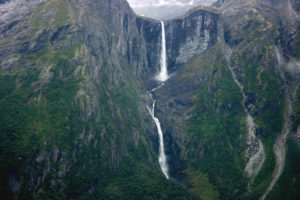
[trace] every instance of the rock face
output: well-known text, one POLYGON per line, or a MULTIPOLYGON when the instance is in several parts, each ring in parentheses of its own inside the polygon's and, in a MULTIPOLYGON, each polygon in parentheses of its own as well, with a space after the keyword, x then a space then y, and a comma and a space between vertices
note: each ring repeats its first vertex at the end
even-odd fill
MULTIPOLYGON (((146 91, 157 86, 153 78, 159 70, 161 43, 161 25, 159 21, 135 15, 125 0, 76 0, 62 1, 56 0, 42 1, 36 0, 26 1, 0 1, 0 178, 1 194, 6 199, 151 199, 257 199, 264 191, 271 180, 275 162, 272 147, 275 137, 281 133, 284 117, 285 96, 292 93, 295 99, 299 96, 295 86, 299 81, 298 77, 285 68, 276 55, 275 46, 285 62, 297 65, 299 58, 299 6, 297 1, 279 1, 220 0, 215 4, 217 8, 198 7, 179 18, 165 21, 168 69, 171 74, 170 79, 153 92, 156 102, 156 115, 159 119, 165 136, 164 140, 171 180, 166 180, 158 164, 158 137, 154 123, 145 105, 150 99, 143 98, 146 91), (242 93, 245 93, 245 105, 256 123, 256 136, 262 140, 266 150, 266 160, 259 174, 250 181, 244 173, 247 158, 245 157, 247 129, 242 93), (236 85, 226 59, 225 46, 232 48, 231 67, 242 87, 236 85), (286 12, 276 16, 276 10, 283 8, 286 12), (296 92, 286 92, 290 89, 296 92)), ((296 107, 291 135, 298 135, 298 100, 293 100, 296 107)))
MULTIPOLYGON (((191 39, 172 39, 185 34, 184 28, 174 32, 177 36, 172 35, 169 24, 174 24, 183 26, 183 21, 189 19, 188 15, 178 24, 176 19, 166 24, 167 36, 171 41, 167 42, 169 57, 168 66, 174 73, 161 89, 155 91, 157 102, 157 114, 162 124, 166 137, 166 151, 169 159, 171 176, 186 184, 194 194, 198 194, 192 189, 196 183, 202 185, 209 184, 218 185, 217 191, 205 188, 211 192, 220 194, 219 198, 224 199, 228 198, 234 187, 236 193, 244 193, 238 198, 259 198, 267 184, 258 186, 244 183, 243 167, 247 161, 241 150, 247 148, 244 138, 247 131, 247 125, 238 124, 240 120, 245 122, 246 114, 242 107, 242 95, 232 77, 226 62, 226 46, 230 46, 233 50, 231 61, 232 68, 242 86, 242 90, 245 95, 245 106, 256 122, 256 136, 262 138, 265 148, 269 148, 268 140, 273 144, 275 135, 283 134, 281 131, 284 125, 285 119, 282 113, 285 98, 290 98, 290 94, 298 84, 297 73, 287 70, 291 64, 282 65, 276 58, 275 46, 280 46, 286 60, 293 60, 298 54, 295 47, 299 44, 299 21, 297 11, 297 5, 291 1, 279 1, 274 4, 266 1, 228 1, 220 1, 216 4, 219 8, 218 12, 208 12, 208 18, 212 19, 207 27, 207 31, 212 30, 213 34, 208 34, 207 40, 192 33, 191 39), (204 176, 209 173, 209 182, 195 183, 190 177, 204 176), (247 187, 251 190, 260 190, 255 194, 246 194, 247 187), (279 8, 285 11, 280 14, 276 14, 279 8), (223 181, 231 179, 226 185, 223 181), (189 40, 198 41, 190 44, 189 40), (237 163, 232 166, 228 163, 237 163), (184 40, 182 44, 176 45, 184 40), (175 45, 171 45, 173 41, 175 45)), ((267 158, 258 174, 252 180, 257 183, 261 180, 270 178, 275 168, 274 155, 272 148, 266 152, 267 158)), ((192 30, 202 30, 197 28, 192 30)), ((197 22, 201 24, 198 18, 197 22)))
MULTIPOLYGON (((154 75, 159 60, 153 49, 159 49, 160 22, 139 18, 134 14, 125 0, 101 1, 15 1, 1 4, 0 44, 1 60, 1 134, 1 178, 1 192, 5 199, 20 198, 60 198, 64 199, 79 198, 108 198, 143 198, 147 191, 153 191, 152 187, 144 186, 141 174, 151 173, 153 184, 157 181, 169 185, 161 173, 152 141, 156 141, 155 126, 141 98, 142 93, 139 89, 141 80, 154 75), (127 178, 130 173, 131 181, 143 183, 126 186, 127 178), (138 195, 134 193, 140 186, 146 189, 138 195), (119 177, 115 186, 112 181, 114 176, 119 177), (153 29, 151 36, 146 29, 153 29)), ((184 189, 171 182, 171 189, 157 192, 157 196, 177 194, 184 199, 190 196, 184 189)))
POLYGON ((216 12, 212 12, 202 9, 200 7, 191 11, 183 16, 166 22, 166 30, 168 63, 168 67, 171 72, 177 70, 181 66, 185 64, 193 58, 194 56, 199 54, 209 47, 213 45, 217 42, 218 30, 218 24, 219 14, 216 12))
MULTIPOLYGON (((159 65, 160 61, 161 43, 161 25, 158 21, 147 18, 137 17, 136 22, 139 34, 143 36, 143 39, 146 44, 146 48, 148 53, 146 54, 147 58, 147 63, 144 65, 149 68, 149 72, 147 73, 143 73, 143 75, 142 79, 145 80, 153 78, 152 76, 159 71, 160 67, 159 65)), ((136 52, 138 56, 142 53, 136 52)))

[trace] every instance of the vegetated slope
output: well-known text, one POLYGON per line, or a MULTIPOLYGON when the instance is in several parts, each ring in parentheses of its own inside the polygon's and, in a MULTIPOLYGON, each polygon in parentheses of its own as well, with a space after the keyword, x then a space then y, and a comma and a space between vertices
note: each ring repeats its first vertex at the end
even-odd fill
MULTIPOLYGON (((296 10, 297 4, 293 2, 278 1, 274 4, 269 1, 219 1, 220 20, 218 24, 218 40, 212 44, 192 55, 192 58, 175 64, 182 57, 190 56, 189 50, 197 46, 199 40, 190 35, 178 41, 185 41, 178 47, 180 53, 169 59, 169 65, 174 66, 178 69, 162 89, 155 91, 158 109, 157 115, 162 121, 164 131, 166 135, 166 150, 170 160, 173 175, 178 180, 184 183, 191 192, 204 199, 257 199, 263 194, 273 178, 278 164, 274 155, 273 146, 278 136, 285 132, 286 123, 290 123, 286 117, 291 96, 299 82, 299 76, 297 71, 292 71, 291 63, 295 63, 296 53, 299 42, 299 18, 289 6, 296 10), (246 99, 245 103, 248 111, 253 117, 256 125, 256 135, 262 140, 266 155, 266 159, 258 175, 254 177, 248 177, 244 170, 248 158, 245 156, 247 128, 246 115, 242 107, 242 95, 232 77, 225 58, 227 45, 232 49, 231 66, 243 88, 246 99), (287 61, 284 66, 278 61, 275 49, 279 47, 287 61), (278 14, 280 8, 283 12, 278 14), (189 43, 189 48, 184 47, 189 43)), ((194 23, 183 18, 179 25, 179 36, 185 35, 185 30, 193 29, 194 23)), ((171 20, 170 25, 166 24, 166 32, 177 33, 173 30, 176 20, 171 20)), ((202 19, 205 25, 211 24, 211 19, 204 17, 202 19)), ((174 46, 169 41, 168 51, 173 52, 174 46)), ((295 120, 291 119, 295 127, 299 126, 295 120)), ((204 31, 211 39, 209 31, 204 31)), ((202 35, 203 41, 208 36, 202 35)), ((289 136, 293 136, 293 130, 289 136)), ((287 159, 291 159, 290 155, 287 159)))
POLYGON ((288 141, 287 143, 286 162, 285 166, 284 171, 281 176, 277 183, 266 199, 289 199, 294 200, 299 199, 300 195, 299 194, 299 181, 300 183, 299 176, 300 173, 299 168, 300 160, 299 143, 296 143, 292 141, 288 141))
MULTIPOLYGON (((165 148, 170 171, 171 180, 165 179, 157 160, 158 138, 154 124, 141 95, 158 84, 153 79, 159 67, 161 25, 158 21, 135 16, 125 0, 60 1, 54 0, 41 2, 32 0, 29 4, 14 0, 0 6, 0 40, 0 153, 1 196, 7 199, 17 198, 56 199, 248 199, 258 199, 265 191, 274 176, 273 172, 276 168, 276 158, 273 151, 274 143, 285 127, 288 99, 293 93, 294 117, 290 120, 293 124, 289 135, 299 142, 299 92, 294 92, 299 82, 297 59, 299 60, 299 28, 297 14, 298 5, 296 1, 270 0, 259 1, 239 0, 221 0, 215 5, 219 8, 195 8, 184 16, 165 22, 168 63, 171 78, 154 92, 156 103, 156 116, 160 120, 165 137, 165 148), (247 147, 246 141, 248 132, 242 92, 234 80, 228 64, 231 66, 243 88, 246 109, 253 116, 256 126, 256 135, 262 140, 266 155, 266 159, 257 177, 248 177, 244 170, 248 159, 245 154, 247 147), (230 64, 226 58, 228 48, 232 49, 230 64), (280 62, 276 53, 276 47, 284 60, 280 62), (277 14, 283 8, 284 12, 277 14)), ((285 182, 294 180, 296 186, 299 180, 290 174, 297 176, 297 144, 288 141, 287 159, 283 174, 269 198, 289 193, 292 200, 298 193, 290 187, 280 188, 285 182)))
MULTIPOLYGON (((0 52, 1 57, 0 88, 0 148, 1 198, 10 199, 85 199, 192 199, 190 195, 179 185, 165 179, 160 169, 152 141, 157 138, 152 120, 142 101, 139 86, 139 78, 151 71, 147 66, 146 46, 143 36, 138 32, 136 18, 126 2, 122 0, 108 1, 63 1, 52 0, 43 2, 33 1, 28 3, 13 1, 4 4, 1 22, 0 52)), ((153 27, 161 28, 159 23, 153 22, 153 27)))

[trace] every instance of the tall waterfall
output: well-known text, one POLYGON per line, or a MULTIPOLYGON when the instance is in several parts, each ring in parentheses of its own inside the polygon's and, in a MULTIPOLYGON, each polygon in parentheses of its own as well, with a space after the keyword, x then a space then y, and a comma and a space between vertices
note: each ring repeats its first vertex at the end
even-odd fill
POLYGON ((165 29, 163 20, 162 22, 161 20, 161 51, 160 64, 160 68, 161 68, 159 73, 155 78, 156 80, 160 82, 159 86, 147 92, 150 96, 153 103, 152 104, 152 108, 151 110, 147 104, 147 107, 156 125, 159 137, 159 163, 162 170, 162 171, 167 179, 169 179, 168 169, 167 158, 165 152, 164 145, 163 134, 159 119, 155 117, 155 98, 154 100, 151 93, 155 91, 163 86, 165 81, 169 78, 167 70, 166 49, 165 29))
POLYGON ((168 168, 166 156, 164 148, 163 133, 161 127, 160 122, 157 117, 156 119, 154 112, 155 110, 155 99, 154 101, 150 92, 149 94, 153 101, 152 109, 148 108, 150 107, 148 105, 147 107, 156 125, 158 131, 159 139, 159 163, 162 170, 167 179, 169 179, 168 170, 168 168))
POLYGON ((161 68, 159 73, 156 77, 156 80, 163 82, 167 80, 169 78, 167 70, 167 66, 166 51, 166 47, 165 30, 164 23, 165 22, 161 21, 161 31, 162 29, 161 36, 161 51, 160 66, 161 68))

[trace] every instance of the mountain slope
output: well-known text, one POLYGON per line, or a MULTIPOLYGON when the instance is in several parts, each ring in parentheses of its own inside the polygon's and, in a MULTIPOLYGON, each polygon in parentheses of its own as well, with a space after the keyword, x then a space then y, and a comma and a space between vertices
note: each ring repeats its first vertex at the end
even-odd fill
POLYGON ((220 0, 212 7, 197 7, 180 17, 165 22, 168 69, 171 77, 161 85, 153 79, 159 70, 161 43, 161 25, 159 21, 135 15, 125 0, 77 0, 61 1, 57 0, 41 1, 37 0, 25 1, 11 0, 0 4, 0 176, 1 196, 5 199, 245 199, 259 199, 264 193, 267 198, 279 198, 295 199, 298 194, 293 188, 299 183, 297 166, 299 153, 297 143, 290 141, 285 144, 285 139, 299 141, 299 50, 300 38, 299 13, 300 9, 298 1, 268 0, 220 0), (158 162, 158 137, 156 127, 146 107, 150 102, 145 93, 160 85, 152 94, 156 101, 155 113, 161 124, 164 135, 165 147, 171 180, 165 179, 158 162), (248 144, 249 124, 247 113, 254 118, 254 134, 263 144, 265 156, 258 174, 249 176, 245 168, 251 157, 258 152, 257 139, 248 144), (292 182, 291 187, 281 188, 288 182, 292 182), (272 192, 266 193, 268 187, 272 192))
MULTIPOLYGON (((178 69, 162 89, 155 91, 159 113, 164 125, 164 131, 167 135, 167 149, 169 153, 170 161, 174 167, 173 176, 186 184, 188 188, 195 193, 195 182, 193 177, 199 177, 198 188, 203 188, 198 193, 202 193, 204 188, 212 194, 218 191, 220 199, 257 199, 263 194, 270 183, 279 173, 277 169, 284 166, 284 156, 279 158, 274 155, 273 146, 284 152, 284 144, 279 147, 275 146, 275 141, 284 142, 283 138, 292 136, 295 132, 290 129, 290 125, 299 126, 293 118, 294 109, 289 110, 296 98, 292 93, 297 93, 297 86, 299 82, 297 71, 292 71, 288 66, 292 65, 299 42, 299 19, 289 9, 290 4, 284 1, 279 1, 274 5, 267 1, 222 1, 219 8, 220 16, 218 28, 214 33, 218 32, 218 41, 216 45, 206 47, 204 52, 197 52, 189 59, 176 65, 178 69), (247 126, 246 115, 242 107, 242 94, 234 81, 225 57, 226 57, 228 48, 232 49, 230 63, 245 96, 245 105, 247 110, 252 116, 256 125, 255 134, 262 141, 265 151, 266 158, 258 175, 253 177, 249 177, 244 173, 245 166, 249 159, 244 153, 250 148, 246 145, 247 126), (280 48, 285 54, 286 63, 281 63, 276 54, 276 48, 280 48), (276 14, 277 9, 286 10, 281 16, 276 14), (207 174, 209 179, 200 179, 207 174), (216 185, 215 189, 208 184, 216 185)), ((172 44, 166 45, 169 50, 168 66, 172 68, 174 60, 180 60, 180 56, 185 56, 192 47, 200 42, 193 36, 192 39, 183 39, 178 41, 186 41, 179 47, 186 50, 180 51, 181 55, 172 54, 173 48, 172 44), (189 43, 189 48, 183 47, 189 43)), ((191 31, 193 26, 181 22, 179 26, 191 31)), ((186 30, 174 32, 181 36, 186 30)), ((204 18, 205 24, 210 24, 209 19, 204 18)), ((217 198, 207 195, 207 199, 217 198)), ((253 151, 257 152, 255 145, 253 151)), ((169 39, 175 37, 169 35, 169 39)), ((169 22, 174 23, 176 19, 169 22)), ((172 31, 167 29, 167 33, 172 31)))
POLYGON ((137 29, 136 18, 126 1, 59 1, 54 0, 45 2, 33 1, 26 5, 16 0, 3 5, 10 8, 11 13, 2 14, 8 17, 1 24, 1 97, 0 105, 1 109, 1 178, 1 196, 6 199, 19 198, 55 199, 88 198, 106 199, 124 198, 137 199, 146 198, 162 199, 173 197, 181 199, 192 198, 178 184, 165 180, 160 170, 152 140, 157 138, 152 120, 141 99, 141 92, 138 88, 140 77, 154 70, 147 68, 146 44, 137 29), (20 14, 12 13, 17 9, 21 10, 20 14), (146 52, 140 55, 142 49, 146 52))

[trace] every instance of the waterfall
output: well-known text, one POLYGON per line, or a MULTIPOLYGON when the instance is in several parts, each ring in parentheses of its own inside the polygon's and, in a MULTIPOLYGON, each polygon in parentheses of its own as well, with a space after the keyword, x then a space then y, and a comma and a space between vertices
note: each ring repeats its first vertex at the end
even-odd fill
POLYGON ((165 22, 161 21, 161 31, 162 29, 161 36, 161 51, 160 66, 161 68, 159 73, 156 77, 155 76, 156 80, 163 82, 166 81, 169 77, 168 78, 167 66, 166 51, 166 47, 165 30, 164 23, 165 22))
POLYGON ((155 110, 155 99, 154 101, 150 92, 149 94, 153 102, 152 107, 152 109, 148 108, 150 107, 148 105, 147 107, 156 125, 159 137, 159 163, 162 170, 166 178, 169 179, 168 171, 168 167, 167 163, 166 156, 164 148, 163 133, 161 127, 160 122, 157 117, 156 119, 154 112, 155 110))
POLYGON ((156 125, 159 137, 159 163, 162 171, 167 179, 169 179, 168 168, 167 162, 167 158, 165 153, 164 146, 163 134, 159 119, 155 117, 155 98, 154 100, 151 93, 159 89, 163 86, 164 86, 164 82, 169 78, 167 70, 166 49, 166 45, 165 32, 164 23, 165 22, 161 21, 161 50, 160 65, 160 69, 161 67, 159 74, 154 78, 161 83, 155 88, 147 92, 150 96, 153 103, 152 104, 152 109, 147 105, 146 105, 156 125))

